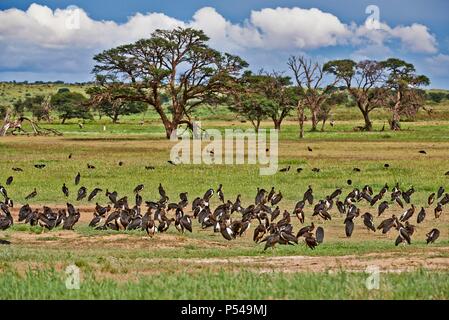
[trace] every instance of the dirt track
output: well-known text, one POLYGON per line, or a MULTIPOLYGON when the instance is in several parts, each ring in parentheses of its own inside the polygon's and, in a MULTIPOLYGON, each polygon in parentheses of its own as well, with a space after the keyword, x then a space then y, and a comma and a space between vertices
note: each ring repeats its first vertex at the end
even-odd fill
MULTIPOLYGON (((282 256, 273 256, 270 251, 263 253, 260 245, 260 256, 245 257, 241 256, 225 258, 153 258, 149 257, 136 262, 139 266, 138 274, 154 273, 151 265, 172 265, 184 270, 212 269, 213 270, 224 269, 237 271, 242 270, 252 270, 258 272, 311 272, 364 271, 370 266, 377 266, 381 272, 399 272, 415 270, 421 268, 435 270, 449 270, 449 247, 416 247, 412 250, 402 250, 402 246, 396 247, 392 244, 391 251, 367 253, 356 255, 332 256, 306 256, 302 255, 282 256)), ((202 233, 208 237, 199 238, 188 235, 168 234, 159 234, 151 239, 144 232, 135 234, 100 234, 93 236, 89 236, 73 231, 56 230, 39 234, 27 232, 9 232, 9 240, 14 244, 19 244, 28 248, 78 250, 82 248, 87 249, 144 250, 149 252, 160 249, 183 249, 190 245, 194 248, 225 250, 235 247, 250 248, 257 246, 251 241, 252 231, 241 239, 230 242, 226 241, 218 234, 211 234, 210 230, 202 230, 194 225, 194 233, 202 233)), ((390 239, 393 243, 395 235, 382 235, 378 233, 369 233, 359 228, 353 239, 347 239, 342 241, 357 241, 381 239, 390 239)), ((344 239, 340 234, 341 224, 333 222, 326 225, 327 241, 332 241, 344 239)), ((79 207, 82 213, 80 223, 85 224, 89 222, 92 216, 93 207, 79 207)), ((422 227, 418 232, 420 239, 427 228, 422 227)), ((17 207, 12 212, 17 222, 17 207)), ((442 229, 444 235, 447 230, 442 229)))
POLYGON ((335 272, 343 270, 348 271, 364 271, 369 267, 375 266, 379 268, 380 272, 402 272, 415 270, 421 268, 435 270, 449 270, 449 257, 440 256, 449 253, 449 248, 442 248, 428 252, 408 254, 398 253, 354 255, 346 256, 318 256, 320 257, 302 256, 268 257, 238 257, 227 259, 214 258, 210 259, 179 259, 178 262, 183 264, 218 265, 225 267, 241 267, 247 269, 257 269, 262 272, 335 272))

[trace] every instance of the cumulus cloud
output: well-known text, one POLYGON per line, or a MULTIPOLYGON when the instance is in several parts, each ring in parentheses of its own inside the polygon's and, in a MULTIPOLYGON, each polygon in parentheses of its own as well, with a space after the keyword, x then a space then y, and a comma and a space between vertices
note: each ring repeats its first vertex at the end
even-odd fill
POLYGON ((399 26, 394 28, 390 30, 391 35, 400 39, 404 47, 414 52, 431 53, 437 52, 437 42, 435 36, 430 33, 427 27, 421 24, 414 23, 410 26, 399 26))
POLYGON ((427 27, 421 24, 414 23, 410 26, 397 26, 393 28, 384 23, 379 23, 379 28, 370 28, 366 25, 358 26, 353 25, 351 26, 354 36, 351 40, 353 44, 367 44, 377 46, 382 46, 386 43, 396 40, 400 42, 404 51, 416 53, 434 53, 438 51, 437 46, 437 42, 435 36, 431 34, 427 27))
POLYGON ((89 72, 92 66, 92 56, 101 50, 147 37, 157 29, 171 29, 177 26, 191 27, 203 29, 211 39, 210 43, 212 47, 241 55, 245 58, 255 52, 264 52, 264 55, 274 55, 278 52, 296 52, 343 45, 350 45, 356 48, 355 56, 363 57, 378 52, 389 53, 388 43, 395 40, 400 43, 403 49, 411 52, 432 53, 437 52, 437 42, 426 26, 419 24, 391 27, 382 23, 380 30, 372 30, 363 25, 345 24, 334 15, 315 8, 309 9, 295 8, 267 8, 251 12, 250 17, 242 23, 232 23, 211 7, 205 7, 197 11, 189 21, 182 21, 161 13, 138 13, 129 18, 127 22, 120 24, 113 21, 98 21, 91 18, 82 8, 53 9, 33 3, 26 11, 16 9, 0 10, 0 71, 69 72, 89 72), (79 27, 73 27, 72 22, 79 23, 79 27))
POLYGON ((273 9, 267 8, 259 11, 252 11, 250 20, 251 25, 258 29, 262 35, 265 45, 276 48, 296 47, 302 49, 312 49, 316 48, 336 45, 341 40, 349 36, 349 29, 335 16, 329 13, 325 13, 318 9, 284 8, 279 8, 273 9))

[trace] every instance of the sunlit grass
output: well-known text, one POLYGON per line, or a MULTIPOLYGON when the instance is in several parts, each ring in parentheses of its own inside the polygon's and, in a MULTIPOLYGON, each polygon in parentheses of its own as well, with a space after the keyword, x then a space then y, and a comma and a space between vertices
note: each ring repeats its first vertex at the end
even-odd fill
POLYGON ((190 273, 179 273, 175 275, 169 272, 161 274, 156 277, 146 276, 134 281, 115 282, 107 279, 97 279, 91 274, 84 274, 79 289, 68 290, 65 284, 67 275, 50 270, 30 270, 22 277, 11 271, 0 275, 0 298, 5 299, 103 299, 107 300, 118 299, 169 299, 202 300, 206 297, 211 300, 228 299, 384 299, 449 299, 449 282, 446 281, 449 274, 445 272, 436 272, 418 271, 409 273, 393 274, 380 274, 379 289, 368 290, 365 283, 369 274, 341 272, 333 274, 320 273, 290 274, 276 273, 262 274, 251 272, 242 272, 234 273, 223 271, 218 272, 190 273))

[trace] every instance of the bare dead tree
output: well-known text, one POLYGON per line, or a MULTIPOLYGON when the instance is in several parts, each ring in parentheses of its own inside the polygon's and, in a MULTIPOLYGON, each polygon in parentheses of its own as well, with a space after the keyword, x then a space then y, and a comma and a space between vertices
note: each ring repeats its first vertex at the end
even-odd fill
POLYGON ((0 136, 5 136, 9 133, 13 135, 20 134, 40 136, 47 135, 55 135, 60 136, 63 134, 57 130, 53 129, 45 128, 40 127, 38 123, 26 117, 22 116, 16 119, 12 119, 12 114, 10 110, 8 110, 4 119, 3 124, 0 129, 0 136), (28 131, 22 127, 25 122, 29 123, 33 132, 28 131))
POLYGON ((324 77, 325 73, 323 65, 301 56, 291 56, 287 63, 294 76, 299 92, 300 98, 297 106, 298 112, 298 117, 300 124, 300 137, 302 138, 304 134, 303 128, 304 120, 304 108, 306 107, 310 109, 311 113, 312 131, 316 131, 319 119, 318 116, 321 107, 328 97, 330 96, 331 90, 335 86, 337 79, 324 87, 324 77))

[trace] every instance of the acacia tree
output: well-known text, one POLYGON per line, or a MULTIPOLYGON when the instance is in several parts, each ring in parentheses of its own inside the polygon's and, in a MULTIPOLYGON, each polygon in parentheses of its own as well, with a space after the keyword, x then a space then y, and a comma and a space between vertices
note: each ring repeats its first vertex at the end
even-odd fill
POLYGON ((89 110, 89 106, 86 102, 87 98, 80 93, 74 92, 64 92, 55 94, 51 98, 51 104, 55 111, 57 111, 61 120, 63 125, 67 119, 79 118, 82 119, 91 119, 93 118, 89 110))
POLYGON ((272 101, 266 98, 261 88, 260 84, 262 77, 255 75, 250 71, 246 71, 238 80, 227 85, 229 89, 226 99, 230 106, 229 109, 238 114, 245 119, 251 122, 251 123, 257 132, 259 130, 261 122, 269 117, 269 109, 271 108, 272 101))
POLYGON ((332 108, 338 105, 348 104, 347 92, 341 92, 337 91, 337 88, 335 88, 332 93, 325 101, 321 106, 320 109, 318 116, 318 120, 322 122, 321 131, 324 131, 325 125, 327 120, 328 120, 331 113, 332 108))
POLYGON ((305 106, 311 110, 312 131, 316 131, 319 120, 318 117, 320 110, 325 101, 329 98, 336 81, 327 85, 323 89, 325 71, 323 65, 301 56, 291 56, 287 63, 294 76, 299 93, 300 98, 297 102, 298 115, 300 124, 300 137, 303 137, 304 111, 305 106))
POLYGON ((275 129, 281 130, 281 125, 283 121, 295 108, 298 99, 295 88, 292 87, 291 78, 275 72, 264 75, 261 80, 261 89, 267 99, 272 100, 271 107, 268 111, 269 112, 269 116, 273 121, 275 129))
POLYGON ((168 139, 181 123, 192 127, 191 112, 197 106, 214 100, 226 91, 226 85, 230 80, 239 76, 242 69, 246 67, 247 63, 237 56, 218 52, 207 45, 208 38, 203 31, 189 28, 177 28, 173 30, 156 30, 149 39, 140 40, 135 43, 107 50, 93 57, 97 63, 93 70, 97 77, 97 94, 93 96, 93 102, 98 103, 105 99, 109 101, 120 99, 127 101, 142 102, 152 106, 159 115, 165 128, 168 139), (168 96, 169 108, 164 107, 164 96, 168 96))
POLYGON ((236 112, 251 122, 258 131, 261 120, 271 118, 274 124, 275 129, 280 130, 283 121, 295 107, 297 99, 295 91, 291 86, 291 79, 277 72, 267 73, 261 71, 258 75, 248 71, 242 75, 242 77, 231 86, 228 95, 231 98, 229 104, 231 105, 230 110, 236 112))
POLYGON ((243 117, 247 120, 251 122, 256 131, 259 131, 260 125, 263 120, 268 119, 270 111, 272 107, 272 101, 271 101, 262 95, 258 93, 242 93, 239 98, 238 102, 233 104, 230 108, 230 110, 237 113, 243 117))
POLYGON ((367 60, 357 63, 348 59, 343 60, 336 60, 327 62, 324 66, 325 73, 333 74, 336 78, 337 82, 342 82, 345 87, 353 98, 364 119, 365 124, 362 129, 368 131, 372 131, 372 123, 370 119, 370 114, 374 109, 379 108, 385 103, 386 91, 383 87, 385 79, 385 72, 383 63, 371 60, 367 60))
MULTIPOLYGON (((142 113, 146 111, 148 107, 148 104, 138 101, 133 101, 129 102, 122 99, 116 99, 111 101, 107 99, 103 99, 94 105, 95 109, 99 112, 100 116, 105 115, 111 119, 115 125, 118 121, 120 116, 136 114, 142 113)), ((96 88, 92 88, 88 90, 88 94, 94 95, 97 93, 96 88)))
POLYGON ((422 90, 418 90, 420 86, 426 86, 430 84, 429 78, 423 75, 417 75, 414 65, 399 59, 391 58, 382 62, 387 74, 386 87, 389 91, 389 106, 392 112, 392 118, 390 122, 390 126, 391 130, 400 130, 400 119, 401 115, 409 116, 414 116, 423 105, 425 99, 425 95, 422 90))

